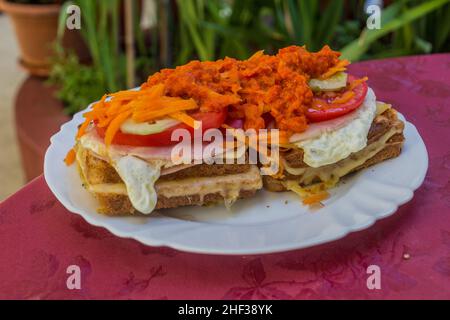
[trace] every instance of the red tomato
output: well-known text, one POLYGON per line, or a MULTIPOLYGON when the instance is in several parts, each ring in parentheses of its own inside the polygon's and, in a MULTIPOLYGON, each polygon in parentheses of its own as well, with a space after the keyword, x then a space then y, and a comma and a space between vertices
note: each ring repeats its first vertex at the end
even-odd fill
MULTIPOLYGON (((126 134, 118 131, 113 140, 113 144, 136 146, 143 146, 160 147, 174 145, 178 143, 177 141, 171 141, 172 132, 177 129, 187 129, 193 136, 194 129, 183 123, 177 125, 167 129, 164 131, 156 134, 146 135, 140 135, 126 134)), ((214 112, 202 113, 200 112, 189 115, 197 120, 202 122, 202 131, 204 132, 209 129, 214 128, 219 128, 224 123, 227 113, 226 109, 222 112, 214 112)), ((104 138, 106 130, 106 128, 95 127, 100 137, 104 138)))
MULTIPOLYGON (((354 96, 348 101, 344 103, 340 104, 333 103, 332 99, 329 100, 317 97, 314 97, 315 105, 307 110, 306 115, 310 122, 319 122, 328 120, 336 118, 342 116, 355 110, 360 107, 363 103, 368 91, 368 86, 366 82, 364 82, 353 88, 354 96)), ((355 81, 355 77, 349 75, 349 82, 355 81)))

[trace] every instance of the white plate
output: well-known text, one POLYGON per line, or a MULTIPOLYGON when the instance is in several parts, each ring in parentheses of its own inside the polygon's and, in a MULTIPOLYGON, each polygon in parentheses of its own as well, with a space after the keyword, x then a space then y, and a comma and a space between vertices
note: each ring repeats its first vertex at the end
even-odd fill
POLYGON ((325 207, 319 210, 313 211, 302 205, 294 193, 273 193, 262 191, 252 198, 238 201, 229 213, 223 206, 211 207, 188 207, 161 211, 148 217, 107 217, 96 213, 97 202, 83 187, 75 166, 67 167, 62 160, 74 142, 74 138, 78 125, 83 121, 81 113, 77 113, 73 120, 63 125, 60 132, 53 136, 45 157, 44 174, 48 185, 60 202, 70 211, 80 215, 93 225, 103 227, 119 237, 132 238, 144 244, 152 246, 167 246, 184 251, 213 254, 256 254, 278 252, 309 247, 342 238, 350 232, 364 229, 374 224, 376 220, 392 215, 399 206, 407 202, 413 197, 413 193, 423 182, 428 166, 428 156, 424 143, 415 127, 407 121, 405 130, 406 142, 402 153, 398 158, 387 161, 349 177, 331 192, 332 196, 325 201, 325 207))

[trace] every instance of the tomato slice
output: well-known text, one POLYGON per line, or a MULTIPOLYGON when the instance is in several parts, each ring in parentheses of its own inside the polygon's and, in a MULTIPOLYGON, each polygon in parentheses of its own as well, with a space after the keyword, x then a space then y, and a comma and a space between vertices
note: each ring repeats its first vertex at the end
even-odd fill
MULTIPOLYGON (((117 132, 113 140, 113 144, 133 146, 141 146, 158 147, 169 146, 177 144, 177 141, 171 141, 172 131, 179 129, 187 129, 193 136, 194 129, 184 123, 180 123, 160 133, 148 135, 140 135, 126 134, 121 131, 117 132)), ((189 115, 195 119, 202 122, 202 131, 204 132, 209 129, 214 128, 219 128, 225 121, 227 114, 226 109, 221 112, 210 112, 204 113, 200 112, 189 115)), ((100 137, 104 138, 106 130, 106 128, 95 127, 100 137)))
MULTIPOLYGON (((319 122, 328 120, 336 118, 342 116, 355 110, 360 107, 363 103, 368 91, 368 86, 365 81, 352 89, 353 93, 354 93, 353 97, 344 103, 333 103, 334 98, 329 100, 322 98, 318 97, 314 97, 314 106, 309 108, 306 113, 307 118, 311 122, 319 122)), ((353 76, 349 76, 349 83, 357 79, 353 76)))

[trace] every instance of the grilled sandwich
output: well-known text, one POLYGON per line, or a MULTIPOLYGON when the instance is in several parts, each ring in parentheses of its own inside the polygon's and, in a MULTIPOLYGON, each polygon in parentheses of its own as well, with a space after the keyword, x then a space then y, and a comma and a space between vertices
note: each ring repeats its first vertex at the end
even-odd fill
POLYGON ((404 125, 390 105, 378 102, 375 93, 368 85, 368 78, 356 78, 347 72, 348 61, 340 58, 340 54, 326 46, 317 52, 308 52, 305 47, 290 46, 272 56, 259 51, 247 60, 226 59, 206 62, 194 61, 174 69, 165 69, 153 75, 137 89, 107 94, 84 113, 85 120, 79 127, 74 148, 70 150, 65 160, 68 166, 76 162, 84 185, 99 201, 99 212, 108 215, 150 214, 156 210, 194 205, 209 205, 223 203, 228 207, 241 198, 251 197, 263 187, 271 191, 293 191, 299 194, 305 204, 318 204, 328 196, 327 190, 335 185, 344 176, 399 155, 404 141, 403 131, 404 125), (249 139, 232 138, 233 142, 244 142, 243 152, 231 154, 231 161, 214 161, 223 158, 230 160, 227 147, 215 153, 213 161, 205 161, 203 153, 183 152, 182 159, 189 153, 189 158, 179 162, 178 148, 182 140, 195 150, 200 145, 214 141, 223 147, 223 141, 212 139, 212 132, 221 134, 230 129, 256 132, 257 151, 261 152, 262 137, 280 137, 264 143, 277 147, 278 170, 267 175, 266 163, 249 161, 249 139), (267 135, 267 130, 275 130, 277 134, 267 135))

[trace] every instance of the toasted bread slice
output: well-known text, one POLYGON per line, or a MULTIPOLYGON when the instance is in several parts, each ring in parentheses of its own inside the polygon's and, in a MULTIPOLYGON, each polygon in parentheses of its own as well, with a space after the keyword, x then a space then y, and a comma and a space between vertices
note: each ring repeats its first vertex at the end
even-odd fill
MULTIPOLYGON (((245 164, 240 165, 236 164, 210 165, 202 164, 185 169, 160 177, 155 184, 158 200, 155 209, 161 209, 195 205, 202 206, 220 203, 230 204, 238 199, 252 197, 262 186, 262 180, 257 167, 253 165, 245 164)), ((80 174, 84 181, 84 185, 99 201, 98 213, 112 216, 141 214, 131 205, 125 185, 115 169, 106 161, 98 157, 91 151, 82 147, 81 145, 77 145, 77 160, 80 174)))
MULTIPOLYGON (((157 205, 155 209, 166 209, 187 206, 209 206, 224 203, 225 199, 221 193, 208 193, 201 196, 200 194, 172 197, 169 198, 159 195, 157 205)), ((127 195, 114 194, 108 193, 96 193, 94 194, 99 201, 100 206, 97 212, 110 216, 139 215, 140 213, 135 209, 133 207, 127 195)), ((253 189, 249 190, 240 190, 238 197, 235 199, 240 199, 249 198, 255 195, 257 189, 253 189)))

